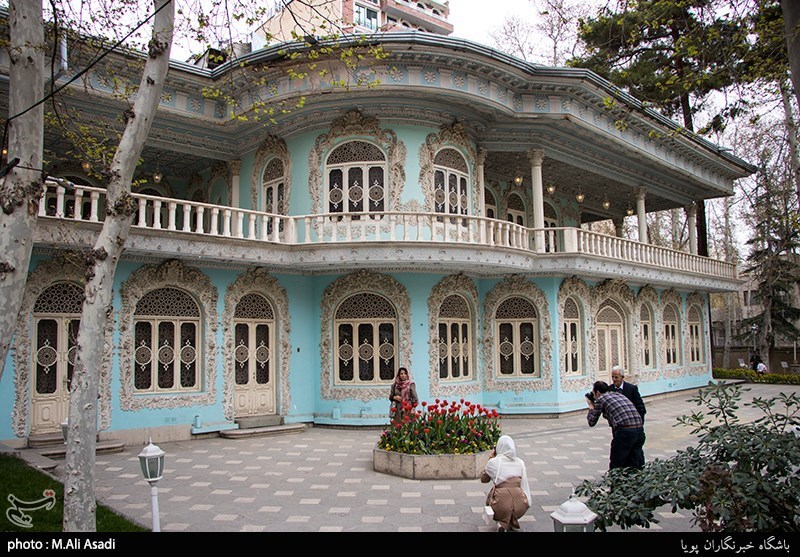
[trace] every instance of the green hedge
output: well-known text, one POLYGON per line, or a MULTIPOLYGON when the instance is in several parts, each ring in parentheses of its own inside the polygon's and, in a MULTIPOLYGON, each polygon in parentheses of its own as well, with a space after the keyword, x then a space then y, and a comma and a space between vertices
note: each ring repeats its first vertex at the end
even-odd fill
POLYGON ((742 368, 729 369, 719 368, 715 368, 711 371, 714 379, 742 379, 748 382, 756 383, 787 384, 800 385, 800 374, 774 373, 767 373, 763 375, 759 375, 753 370, 742 368))

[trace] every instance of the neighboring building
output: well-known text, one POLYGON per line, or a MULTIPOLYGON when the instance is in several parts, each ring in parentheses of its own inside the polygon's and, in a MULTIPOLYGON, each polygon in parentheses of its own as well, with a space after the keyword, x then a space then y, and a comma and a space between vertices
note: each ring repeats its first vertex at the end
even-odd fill
POLYGON ((440 35, 450 35, 454 28, 447 20, 449 16, 449 2, 404 0, 306 0, 299 2, 290 0, 279 7, 265 23, 253 33, 253 48, 257 49, 279 42, 291 41, 296 37, 312 36, 317 37, 338 33, 349 34, 407 31, 418 31, 440 35))
MULTIPOLYGON (((145 429, 154 440, 188 438, 195 432, 226 428, 244 416, 278 415, 288 423, 371 425, 388 423, 388 389, 400 364, 410 367, 422 401, 462 398, 497 409, 501 414, 551 415, 585 408, 583 394, 596 379, 609 380, 611 365, 622 364, 644 396, 702 386, 710 379, 709 294, 737 290, 741 284, 735 265, 647 244, 646 212, 685 207, 693 224, 694 201, 733 194, 733 183, 754 168, 705 140, 692 135, 587 70, 536 66, 461 39, 417 32, 376 35, 389 57, 370 68, 380 80, 378 87, 338 89, 288 77, 283 45, 254 50, 242 58, 263 74, 235 81, 245 109, 255 94, 292 105, 305 95, 303 106, 275 116, 274 126, 229 117, 226 106, 202 92, 241 67, 229 61, 213 69, 174 63, 133 192, 140 206, 115 282, 114 313, 101 372, 99 425, 104 435, 141 442, 145 429), (638 242, 588 231, 580 225, 612 218, 619 231, 625 218, 640 224, 638 242), (254 94, 246 87, 264 77, 254 94)), ((56 154, 48 173, 77 183, 73 191, 51 184, 41 205, 28 284, 14 342, 0 386, 0 401, 9 411, 0 417, 0 438, 24 443, 28 436, 56 432, 67 411, 67 391, 82 296, 82 273, 68 262, 67 249, 90 247, 103 219, 104 189, 85 174, 62 139, 48 134, 45 147, 56 154)), ((119 64, 111 81, 99 65, 85 75, 92 89, 77 87, 69 101, 90 119, 123 112, 111 85, 139 75, 119 64)), ((408 3, 386 1, 377 5, 386 17, 408 3)), ((346 76, 334 53, 329 63, 333 75, 346 76)), ((8 54, 0 58, 0 70, 8 72, 8 54)))

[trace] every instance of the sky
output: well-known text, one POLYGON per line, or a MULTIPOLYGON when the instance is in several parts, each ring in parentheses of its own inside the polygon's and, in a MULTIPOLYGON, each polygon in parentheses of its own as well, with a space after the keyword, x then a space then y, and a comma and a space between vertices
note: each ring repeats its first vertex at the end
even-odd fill
POLYGON ((468 39, 492 47, 491 32, 497 30, 508 16, 526 12, 530 14, 534 13, 535 5, 531 0, 449 0, 450 14, 448 21, 455 27, 451 36, 468 39))

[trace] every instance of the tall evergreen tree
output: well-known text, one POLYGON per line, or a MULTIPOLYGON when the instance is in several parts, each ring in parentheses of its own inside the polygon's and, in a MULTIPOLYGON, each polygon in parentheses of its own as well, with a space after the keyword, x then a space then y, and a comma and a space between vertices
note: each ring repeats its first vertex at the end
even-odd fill
MULTIPOLYGON (((670 117, 681 117, 684 128, 690 133, 696 130, 695 116, 713 91, 721 91, 733 83, 748 49, 746 31, 741 19, 727 10, 728 2, 721 0, 621 0, 614 9, 604 8, 597 16, 581 21, 580 38, 585 44, 587 55, 570 61, 570 65, 589 68, 643 101, 651 104, 670 117)), ((698 232, 698 250, 701 255, 708 255, 705 201, 698 200, 697 224, 698 232)), ((702 129, 718 128, 722 121, 721 113, 702 129)))

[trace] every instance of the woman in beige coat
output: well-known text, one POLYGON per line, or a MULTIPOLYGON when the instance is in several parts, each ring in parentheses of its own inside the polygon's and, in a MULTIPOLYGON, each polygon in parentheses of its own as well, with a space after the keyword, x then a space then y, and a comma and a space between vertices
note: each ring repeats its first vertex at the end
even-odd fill
POLYGON ((499 439, 481 476, 481 483, 493 482, 493 486, 487 495, 486 504, 492 507, 494 514, 494 519, 498 524, 498 532, 512 531, 520 528, 518 519, 526 513, 532 501, 524 462, 516 456, 515 444, 509 436, 503 435, 499 439))

